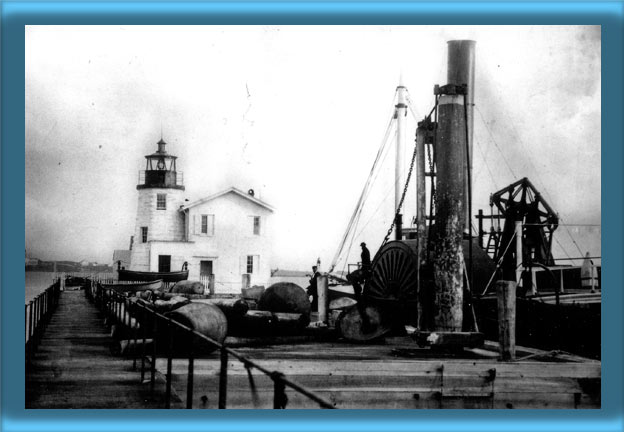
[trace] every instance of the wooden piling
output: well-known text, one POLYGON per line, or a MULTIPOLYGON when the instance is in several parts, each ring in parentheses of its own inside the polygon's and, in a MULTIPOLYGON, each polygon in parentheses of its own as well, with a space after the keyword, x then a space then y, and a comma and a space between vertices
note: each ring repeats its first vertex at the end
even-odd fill
POLYGON ((328 324, 329 301, 328 288, 328 278, 327 274, 320 274, 317 279, 318 306, 318 321, 328 324))
POLYGON ((496 288, 497 298, 498 320, 500 354, 503 361, 515 360, 515 335, 516 313, 516 287, 517 285, 515 281, 496 281, 496 288))
POLYGON ((210 274, 209 276, 208 274, 208 285, 204 291, 204 294, 209 295, 214 295, 215 293, 215 276, 214 274, 210 274))

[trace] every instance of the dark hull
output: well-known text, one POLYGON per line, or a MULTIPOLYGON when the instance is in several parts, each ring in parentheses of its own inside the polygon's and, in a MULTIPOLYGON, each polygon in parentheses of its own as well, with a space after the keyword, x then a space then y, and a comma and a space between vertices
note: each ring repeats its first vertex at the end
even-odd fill
POLYGON ((176 272, 146 272, 126 270, 118 270, 118 281, 150 281, 161 280, 164 282, 176 282, 188 279, 188 270, 176 272))
MULTIPOLYGON (((516 311, 516 341, 518 345, 533 347, 546 350, 561 350, 596 359, 601 359, 601 304, 599 294, 593 296, 561 295, 558 305, 554 296, 549 296, 530 298, 517 298, 516 311)), ((495 296, 487 296, 475 303, 480 329, 485 334, 487 339, 498 340, 497 312, 497 305, 495 296)))
POLYGON ((105 284, 101 284, 103 288, 108 289, 112 289, 118 292, 123 293, 134 293, 140 291, 144 291, 148 290, 155 291, 159 290, 162 286, 163 282, 162 280, 158 280, 145 283, 127 283, 105 284))

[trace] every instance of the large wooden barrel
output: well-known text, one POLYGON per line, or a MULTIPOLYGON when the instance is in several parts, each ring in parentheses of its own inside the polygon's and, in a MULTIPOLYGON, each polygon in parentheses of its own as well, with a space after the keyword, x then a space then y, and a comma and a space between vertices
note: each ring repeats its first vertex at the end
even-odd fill
MULTIPOLYGON (((190 303, 171 312, 165 315, 172 319, 222 344, 227 334, 227 320, 223 312, 216 305, 201 303, 190 303)), ((198 337, 193 340, 194 350, 200 350, 203 352, 211 352, 215 350, 215 346, 198 337)), ((181 333, 178 340, 186 342, 188 339, 181 333)))
POLYGON ((201 282, 197 281, 184 280, 178 282, 170 289, 169 293, 197 294, 204 294, 204 290, 205 290, 204 286, 201 282))
POLYGON ((311 310, 311 305, 308 297, 304 289, 294 283, 284 282, 280 282, 270 286, 262 295, 258 303, 258 309, 273 312, 298 313, 308 317, 311 310))

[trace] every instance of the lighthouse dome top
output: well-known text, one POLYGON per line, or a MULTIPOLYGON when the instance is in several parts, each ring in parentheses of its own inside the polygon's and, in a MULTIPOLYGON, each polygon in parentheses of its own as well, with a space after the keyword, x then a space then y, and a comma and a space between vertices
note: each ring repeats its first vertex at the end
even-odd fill
POLYGON ((165 149, 166 143, 162 138, 157 142, 158 147, 156 152, 145 156, 146 160, 146 165, 145 170, 140 172, 139 177, 139 183, 136 189, 161 188, 167 188, 180 189, 184 190, 182 173, 177 171, 176 162, 177 156, 169 155, 165 149))
POLYGON ((162 137, 157 143, 157 150, 153 153, 144 157, 149 158, 157 158, 161 157, 172 158, 177 158, 176 156, 170 155, 168 153, 165 148, 167 144, 162 137))

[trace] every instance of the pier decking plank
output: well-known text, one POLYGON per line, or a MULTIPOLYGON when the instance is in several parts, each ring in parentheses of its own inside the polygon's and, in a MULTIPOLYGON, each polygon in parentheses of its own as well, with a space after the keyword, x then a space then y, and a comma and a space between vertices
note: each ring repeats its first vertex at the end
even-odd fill
MULTIPOLYGON (((65 291, 61 293, 59 305, 50 321, 31 364, 26 367, 26 408, 85 408, 92 409, 105 408, 109 409, 138 408, 165 408, 165 399, 164 382, 161 378, 157 380, 153 393, 150 392, 150 384, 140 384, 140 372, 132 369, 132 361, 126 358, 113 357, 108 349, 113 340, 103 322, 103 318, 95 307, 87 300, 83 291, 65 291)), ((175 408, 181 407, 179 400, 172 398, 171 406, 175 408)))

